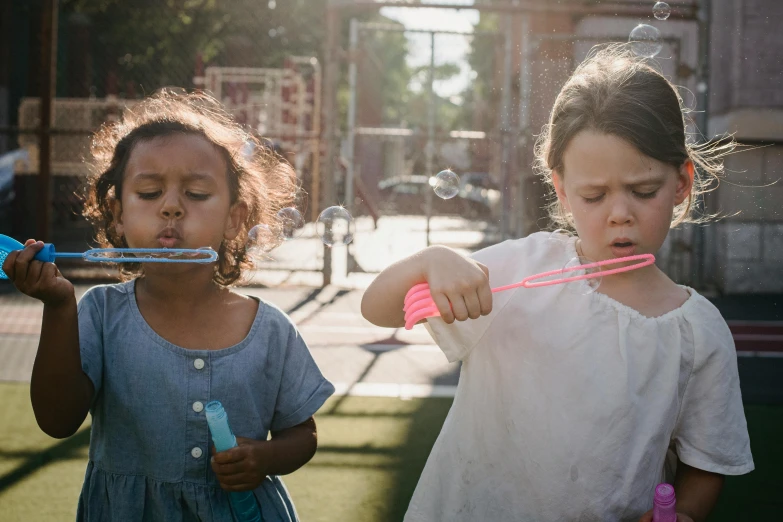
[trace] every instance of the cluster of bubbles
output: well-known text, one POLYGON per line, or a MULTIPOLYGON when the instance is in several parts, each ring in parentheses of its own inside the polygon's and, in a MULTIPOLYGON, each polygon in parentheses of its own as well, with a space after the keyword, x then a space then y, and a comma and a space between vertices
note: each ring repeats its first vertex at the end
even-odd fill
MULTIPOLYGON (((629 38, 629 42, 634 53, 645 58, 653 58, 662 50, 662 40, 659 30, 653 26, 646 24, 638 24, 631 32, 629 38)), ((671 13, 671 8, 667 2, 659 1, 654 4, 653 9, 653 15, 658 20, 667 20, 671 13)))
MULTIPOLYGON (((248 234, 246 249, 249 254, 256 257, 266 254, 282 240, 287 241, 295 239, 301 236, 305 228, 306 222, 301 213, 295 207, 286 207, 277 212, 277 232, 267 224, 259 224, 251 228, 248 234)), ((350 244, 353 239, 353 219, 349 212, 342 206, 333 206, 324 210, 320 215, 316 223, 316 229, 323 243, 330 247, 336 244, 350 244)))

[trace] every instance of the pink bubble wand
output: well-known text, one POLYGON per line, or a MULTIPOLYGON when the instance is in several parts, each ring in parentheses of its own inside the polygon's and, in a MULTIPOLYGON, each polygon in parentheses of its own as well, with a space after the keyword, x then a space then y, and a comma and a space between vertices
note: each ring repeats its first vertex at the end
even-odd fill
MULTIPOLYGON (((641 254, 606 260, 549 271, 529 276, 519 282, 491 289, 493 293, 520 287, 533 288, 567 283, 575 281, 596 278, 621 273, 649 266, 655 262, 655 257, 651 254, 641 254), (538 280, 579 270, 588 270, 604 266, 633 261, 640 261, 637 263, 622 267, 543 281, 538 280)), ((404 300, 405 328, 409 330, 421 320, 430 317, 438 317, 440 313, 432 298, 428 283, 420 283, 412 287, 407 293, 404 300)))

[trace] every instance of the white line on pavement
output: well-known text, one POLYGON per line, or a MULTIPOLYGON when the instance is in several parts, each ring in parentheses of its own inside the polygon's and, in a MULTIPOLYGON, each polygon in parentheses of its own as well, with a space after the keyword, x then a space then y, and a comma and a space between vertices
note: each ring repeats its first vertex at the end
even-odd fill
POLYGON ((411 398, 428 398, 432 397, 451 398, 455 396, 457 387, 452 385, 410 384, 382 383, 371 383, 367 382, 347 383, 334 383, 336 396, 387 397, 406 399, 411 398))

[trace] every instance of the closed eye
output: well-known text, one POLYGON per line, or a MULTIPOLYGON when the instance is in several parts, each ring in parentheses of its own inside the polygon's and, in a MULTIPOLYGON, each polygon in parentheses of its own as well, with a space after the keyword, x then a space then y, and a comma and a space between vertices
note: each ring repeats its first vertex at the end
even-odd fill
POLYGON ((604 195, 605 194, 600 194, 600 195, 592 197, 583 197, 584 201, 587 203, 596 203, 603 199, 604 195))
POLYGON ((154 192, 139 192, 137 193, 139 198, 141 199, 148 200, 154 199, 158 196, 159 196, 161 192, 160 191, 156 191, 154 192))
POLYGON ((211 195, 207 193, 200 193, 186 192, 187 196, 195 200, 202 201, 207 200, 211 195))
POLYGON ((643 199, 651 199, 655 197, 658 191, 658 189, 657 189, 650 192, 640 192, 634 191, 634 195, 638 198, 643 199))

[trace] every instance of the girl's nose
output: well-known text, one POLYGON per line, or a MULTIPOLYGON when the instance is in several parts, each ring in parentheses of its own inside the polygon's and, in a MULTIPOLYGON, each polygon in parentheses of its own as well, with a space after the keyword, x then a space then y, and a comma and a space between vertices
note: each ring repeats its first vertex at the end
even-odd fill
POLYGON ((622 198, 617 198, 613 203, 610 210, 609 220, 613 224, 617 224, 621 225, 633 223, 633 215, 627 202, 622 198))
POLYGON ((178 198, 170 198, 166 200, 161 208, 161 214, 164 218, 169 219, 176 218, 180 218, 184 215, 184 211, 182 207, 179 203, 178 198))

